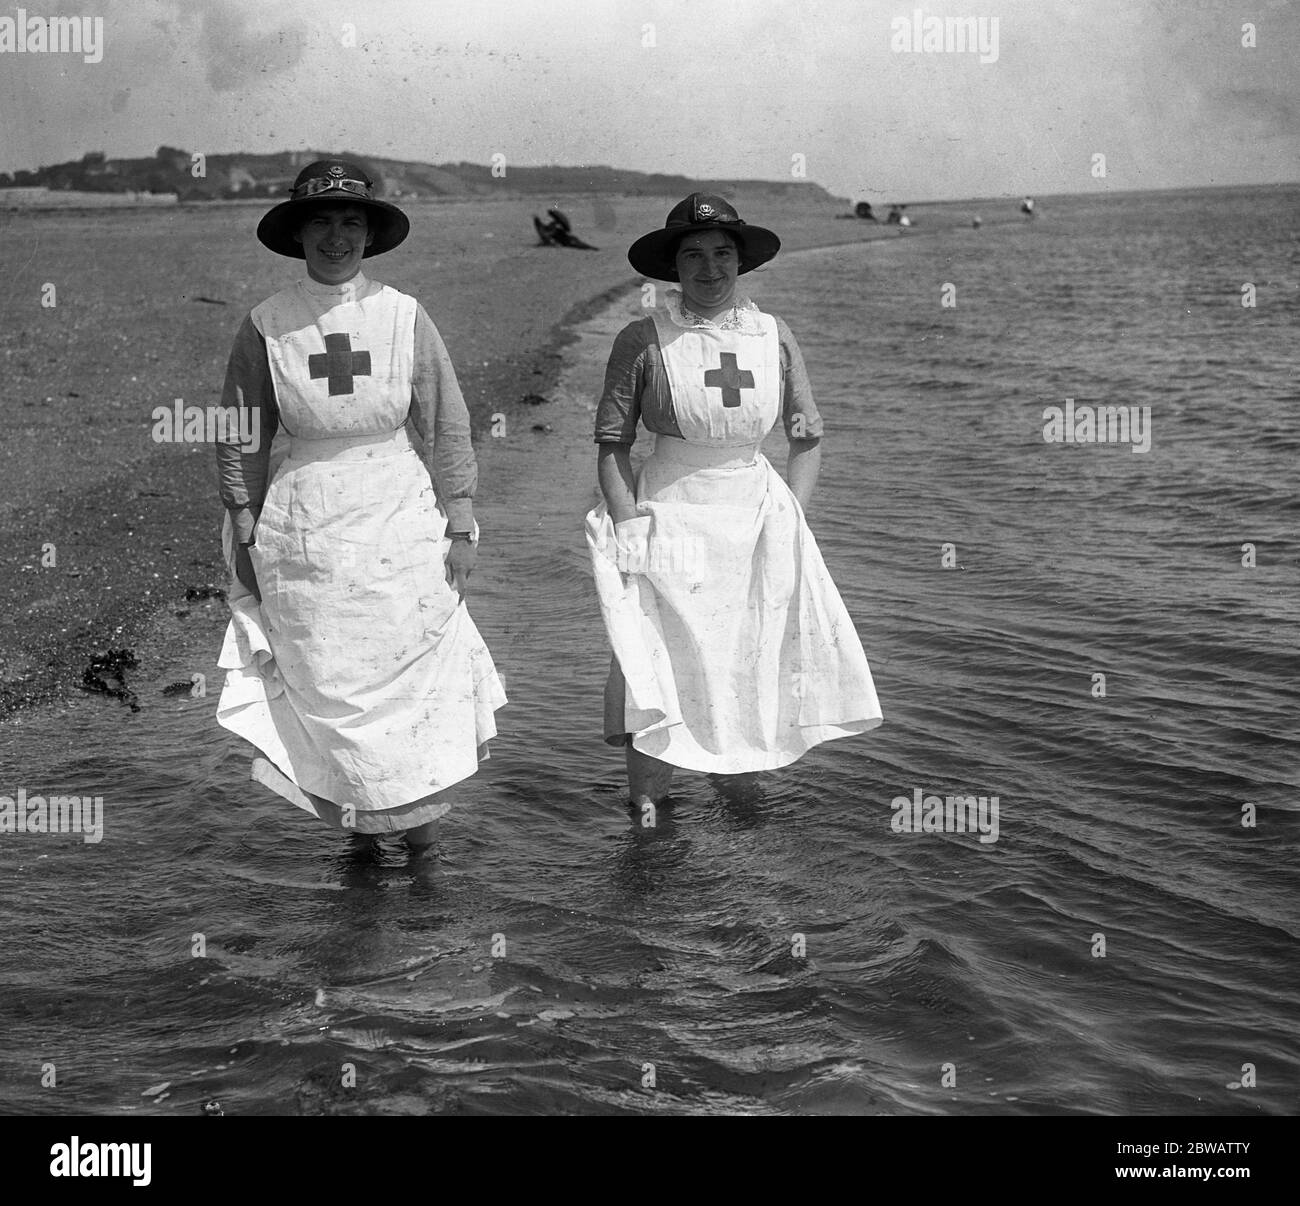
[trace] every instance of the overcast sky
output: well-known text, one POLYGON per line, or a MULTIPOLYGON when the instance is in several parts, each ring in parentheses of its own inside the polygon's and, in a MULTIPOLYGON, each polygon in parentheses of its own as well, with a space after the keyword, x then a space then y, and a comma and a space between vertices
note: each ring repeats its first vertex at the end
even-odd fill
MULTIPOLYGON (((101 150, 112 156, 151 155, 161 143, 204 152, 342 149, 406 159, 487 163, 498 152, 511 164, 596 164, 699 176, 789 179, 801 156, 808 178, 850 198, 913 200, 1300 180, 1300 4, 1291 0, 955 0, 920 4, 878 0, 40 0, 28 0, 28 16, 103 16, 102 62, 67 54, 0 53, 0 171, 33 168, 101 150), (996 54, 896 51, 893 21, 921 16, 997 18, 996 54), (1255 23, 1255 48, 1242 47, 1246 21, 1255 23), (1106 179, 1091 174, 1097 153, 1105 154, 1106 179)), ((17 18, 16 6, 0 6, 0 21, 17 18)))

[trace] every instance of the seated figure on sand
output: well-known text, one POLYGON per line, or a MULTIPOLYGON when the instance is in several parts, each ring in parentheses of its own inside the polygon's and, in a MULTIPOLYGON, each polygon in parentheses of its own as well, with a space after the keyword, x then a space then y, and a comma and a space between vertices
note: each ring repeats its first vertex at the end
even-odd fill
POLYGON ((591 245, 586 243, 572 234, 570 221, 557 207, 550 207, 547 212, 551 220, 546 223, 534 215, 533 220, 534 226, 539 238, 539 246, 560 246, 578 249, 597 250, 591 245))

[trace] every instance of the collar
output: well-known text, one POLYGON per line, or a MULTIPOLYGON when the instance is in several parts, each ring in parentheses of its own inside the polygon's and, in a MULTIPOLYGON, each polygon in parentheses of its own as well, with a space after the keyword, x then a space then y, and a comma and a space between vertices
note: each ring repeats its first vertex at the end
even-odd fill
POLYGON ((359 271, 356 275, 348 281, 338 285, 330 285, 315 281, 309 276, 300 279, 299 286, 312 298, 336 304, 349 303, 354 301, 367 290, 370 282, 363 272, 359 271))
POLYGON ((755 303, 744 294, 737 294, 731 308, 712 319, 698 315, 685 306, 683 292, 679 289, 668 289, 665 296, 665 310, 674 324, 683 328, 711 328, 738 332, 742 334, 755 335, 763 333, 756 318, 761 312, 755 303))

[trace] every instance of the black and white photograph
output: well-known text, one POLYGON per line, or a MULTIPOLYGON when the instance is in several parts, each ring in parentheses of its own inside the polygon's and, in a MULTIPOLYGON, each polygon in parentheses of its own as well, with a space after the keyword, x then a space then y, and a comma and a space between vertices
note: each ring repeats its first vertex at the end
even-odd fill
POLYGON ((42 1122, 33 1186, 82 1176, 175 1190, 146 1145, 107 1142, 174 1117, 853 1117, 876 1142, 925 1142, 941 1116, 1012 1136, 1033 1120, 1125 1122, 1086 1155, 1100 1179, 1251 1180, 1249 1131, 1300 1109, 1300 72, 1300 6, 1288 0, 479 0, 36 0, 0 11, 0 1115, 42 1122))

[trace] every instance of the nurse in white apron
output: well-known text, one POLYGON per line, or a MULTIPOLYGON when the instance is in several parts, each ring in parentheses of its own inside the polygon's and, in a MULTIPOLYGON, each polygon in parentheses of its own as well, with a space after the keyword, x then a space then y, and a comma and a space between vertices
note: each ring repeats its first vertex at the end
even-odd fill
POLYGON ((439 818, 452 807, 444 790, 474 773, 495 731, 494 712, 506 702, 492 659, 463 602, 479 538, 471 506, 477 478, 468 415, 447 351, 427 314, 415 299, 365 277, 362 260, 397 247, 410 229, 402 211, 374 197, 373 184, 356 164, 324 159, 303 168, 288 199, 262 217, 257 236, 271 251, 306 261, 307 276, 254 308, 239 330, 227 369, 222 405, 239 409, 241 422, 217 448, 232 615, 218 663, 227 673, 216 716, 221 724, 255 746, 251 777, 309 813, 356 836, 402 833, 415 854, 432 852, 439 818))
POLYGON ((744 223, 725 199, 696 192, 672 209, 664 228, 636 240, 628 254, 633 267, 651 279, 679 283, 650 315, 628 325, 615 340, 597 413, 598 473, 604 501, 587 516, 586 530, 603 619, 614 654, 605 694, 605 740, 625 747, 632 805, 641 810, 667 798, 675 766, 724 776, 787 766, 818 743, 874 729, 883 720, 863 648, 803 516, 818 477, 822 428, 797 343, 782 320, 759 310, 737 287, 737 278, 773 258, 781 243, 772 231, 744 223), (788 486, 759 449, 779 418, 789 439, 788 486), (629 456, 639 421, 654 438, 653 452, 634 477, 629 456))

